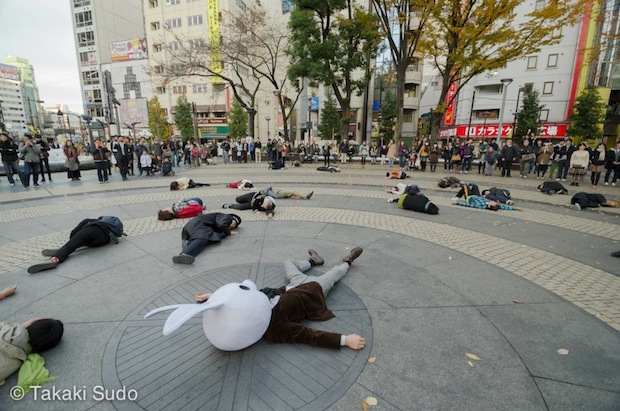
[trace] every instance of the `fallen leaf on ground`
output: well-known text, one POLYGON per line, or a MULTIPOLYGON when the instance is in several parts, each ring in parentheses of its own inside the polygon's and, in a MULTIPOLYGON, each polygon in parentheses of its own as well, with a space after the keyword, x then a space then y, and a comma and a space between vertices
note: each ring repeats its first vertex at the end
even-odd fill
POLYGON ((378 402, 376 398, 374 397, 368 397, 364 399, 364 401, 365 403, 372 406, 376 406, 378 402))
POLYGON ((512 300, 513 303, 518 304, 523 304, 523 301, 521 300, 512 300))
POLYGON ((565 349, 561 348, 563 349, 558 349, 557 352, 559 355, 568 355, 569 351, 570 350, 565 349))
POLYGON ((481 359, 477 356, 473 354, 467 353, 466 352, 466 356, 471 359, 473 360, 480 361, 481 359))
POLYGON ((473 367, 474 366, 472 362, 468 360, 468 362, 469 366, 473 367))
POLYGON ((370 357, 368 360, 369 363, 375 363, 376 359, 376 357, 370 357))

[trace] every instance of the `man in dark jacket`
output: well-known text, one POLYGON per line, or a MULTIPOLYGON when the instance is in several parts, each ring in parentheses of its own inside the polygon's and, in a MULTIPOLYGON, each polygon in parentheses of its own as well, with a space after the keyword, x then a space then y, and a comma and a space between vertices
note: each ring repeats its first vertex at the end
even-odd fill
POLYGON ((18 146, 11 137, 9 133, 3 132, 0 136, 0 152, 2 156, 2 161, 10 186, 15 186, 15 182, 13 178, 13 174, 19 174, 18 161, 18 152, 19 148, 18 146))
POLYGON ((209 243, 220 243, 222 239, 235 234, 231 229, 237 228, 241 222, 241 218, 237 215, 233 214, 214 213, 200 215, 191 219, 183 228, 182 233, 183 248, 181 254, 172 257, 173 263, 186 264, 192 264, 196 258, 209 243))
POLYGON ((98 178, 100 184, 108 183, 108 149, 104 146, 100 140, 95 140, 95 147, 92 153, 94 161, 96 166, 98 178))
POLYGON ((52 178, 49 163, 49 155, 50 147, 48 143, 44 140, 40 134, 35 134, 35 142, 40 145, 40 151, 41 149, 40 158, 40 163, 39 168, 40 166, 41 181, 46 183, 45 174, 45 167, 47 170, 49 182, 53 182, 52 178))
POLYGON ((610 207, 618 208, 620 205, 619 201, 608 201, 602 194, 594 193, 590 193, 580 192, 571 197, 571 204, 575 209, 580 210, 587 208, 610 207))
POLYGON ((69 255, 79 248, 84 247, 100 247, 111 242, 118 243, 118 237, 124 235, 122 222, 117 217, 111 216, 102 216, 96 219, 84 219, 71 231, 69 241, 59 249, 46 249, 42 250, 42 255, 52 257, 48 260, 32 266, 28 268, 28 273, 35 273, 56 268, 57 265, 65 261, 69 255))
POLYGON ((121 174, 122 179, 123 181, 127 180, 128 169, 130 156, 131 152, 129 147, 122 137, 117 141, 112 144, 112 151, 114 155, 121 174))
POLYGON ((516 156, 516 150, 512 143, 512 139, 508 139, 505 146, 502 149, 500 154, 502 163, 502 177, 506 176, 507 177, 511 177, 511 170, 512 164, 516 156))

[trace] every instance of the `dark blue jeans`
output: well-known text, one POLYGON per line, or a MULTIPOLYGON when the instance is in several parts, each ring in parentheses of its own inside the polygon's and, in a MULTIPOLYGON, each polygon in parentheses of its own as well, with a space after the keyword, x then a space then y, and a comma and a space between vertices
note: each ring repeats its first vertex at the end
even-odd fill
POLYGON ((18 174, 19 176, 19 170, 18 161, 14 160, 15 161, 3 161, 4 168, 7 176, 7 178, 10 184, 14 184, 13 174, 18 174))
POLYGON ((472 156, 465 156, 462 158, 462 162, 461 171, 470 171, 472 162, 472 156))
POLYGON ((39 168, 39 162, 25 162, 24 165, 24 179, 23 177, 24 186, 27 187, 29 186, 30 176, 32 173, 33 179, 33 184, 36 185, 38 184, 39 168))
POLYGON ((108 165, 107 161, 105 162, 95 162, 95 163, 97 170, 98 179, 101 183, 102 182, 108 181, 108 165))
POLYGON ((197 238, 199 239, 190 240, 188 244, 183 248, 182 253, 190 255, 194 257, 198 256, 204 249, 208 244, 208 240, 201 238, 197 238))

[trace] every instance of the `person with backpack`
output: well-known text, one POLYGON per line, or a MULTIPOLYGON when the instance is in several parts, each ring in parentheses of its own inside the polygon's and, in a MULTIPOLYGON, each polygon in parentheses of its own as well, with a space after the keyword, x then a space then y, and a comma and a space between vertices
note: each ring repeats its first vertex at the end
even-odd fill
POLYGON ((83 247, 100 247, 112 242, 118 245, 118 238, 126 234, 123 231, 123 225, 120 219, 114 216, 102 216, 96 219, 84 219, 71 231, 69 241, 63 245, 60 249, 46 249, 42 250, 42 254, 50 258, 49 260, 30 266, 27 271, 32 274, 56 268, 58 264, 63 262, 77 249, 83 247))
POLYGON ((204 249, 209 243, 220 243, 222 239, 235 234, 232 230, 238 227, 241 223, 241 219, 238 215, 221 213, 210 213, 208 214, 202 214, 193 218, 183 227, 182 236, 183 247, 181 253, 172 257, 173 262, 179 264, 193 264, 195 259, 204 249))
POLYGON ((62 322, 58 320, 47 318, 42 319, 33 319, 21 324, 5 322, 0 322, 0 385, 2 385, 7 378, 19 370, 23 363, 27 361, 30 354, 37 354, 46 351, 55 347, 59 344, 64 332, 64 326, 62 322))

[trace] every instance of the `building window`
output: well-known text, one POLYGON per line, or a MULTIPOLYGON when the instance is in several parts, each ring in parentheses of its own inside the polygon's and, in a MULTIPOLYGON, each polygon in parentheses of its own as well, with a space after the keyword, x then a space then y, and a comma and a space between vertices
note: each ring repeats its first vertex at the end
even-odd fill
POLYGON ((162 86, 158 87, 156 87, 156 90, 155 90, 157 94, 165 94, 166 92, 166 88, 162 86))
POLYGON ((545 8, 547 4, 547 0, 536 0, 535 10, 541 10, 545 8))
POLYGON ((82 83, 85 85, 99 84, 99 72, 97 71, 84 71, 86 72, 82 72, 82 83))
POLYGON ((78 41, 78 46, 81 47, 90 46, 95 44, 94 32, 90 31, 87 32, 77 33, 78 41))
POLYGON ((151 26, 151 31, 155 31, 160 29, 160 22, 152 22, 150 26, 151 26))
POLYGON ((159 5, 159 1, 157 0, 149 0, 149 7, 152 8, 157 8, 159 5))
POLYGON ((190 48, 194 49, 198 48, 202 48, 207 47, 207 44, 205 40, 200 38, 198 39, 190 39, 189 42, 190 48))
POLYGON ((415 98, 417 95, 417 85, 415 84, 411 84, 413 85, 407 85, 405 90, 407 97, 410 97, 415 98))
POLYGON ((173 51, 177 51, 181 49, 182 47, 180 42, 178 41, 174 41, 170 43, 169 44, 169 50, 173 51))
POLYGON ((536 69, 537 65, 537 56, 529 56, 527 59, 527 69, 536 69))
POLYGON ((404 113, 403 118, 403 123, 412 123, 413 121, 413 112, 409 111, 408 111, 404 113))
POLYGON ((215 93, 220 93, 224 91, 226 86, 224 85, 226 84, 218 83, 214 83, 212 86, 214 94, 215 93))
POLYGON ((559 54, 550 54, 548 57, 547 67, 549 68, 553 68, 557 67, 558 59, 559 54))
POLYGON ((79 55, 80 62, 88 62, 89 60, 89 53, 87 52, 80 52, 79 55))
POLYGON ((90 25, 92 25, 92 12, 90 11, 86 11, 84 12, 76 13, 75 15, 76 27, 82 27, 90 25))
POLYGON ((237 72, 238 72, 240 76, 245 77, 247 77, 249 74, 249 70, 245 67, 239 65, 237 68, 237 72))
POLYGON ((542 109, 540 112, 539 120, 544 122, 548 121, 549 113, 549 109, 542 109))
POLYGON ((166 0, 166 5, 176 5, 180 4, 180 0, 166 0))
POLYGON ((162 45, 158 43, 159 44, 154 44, 153 46, 153 50, 154 52, 158 52, 162 51, 162 45))
POLYGON ((162 65, 158 65, 153 67, 153 72, 157 74, 162 74, 164 71, 164 67, 162 65))
POLYGON ((415 58, 412 58, 407 68, 408 71, 419 71, 419 59, 415 58))
POLYGON ((524 86, 524 93, 531 93, 533 91, 534 87, 534 83, 525 83, 524 86))
POLYGON ((544 82, 543 93, 541 94, 545 95, 549 95, 553 93, 553 89, 554 83, 553 81, 549 82, 544 82))
POLYGON ((180 86, 173 86, 173 94, 186 94, 187 92, 187 87, 184 85, 180 86))
POLYGON ((192 88, 193 93, 197 94, 200 93, 207 93, 208 91, 208 89, 207 84, 196 84, 198 85, 193 85, 192 88))
POLYGON ((189 16, 188 19, 188 24, 189 26, 202 25, 203 23, 203 16, 201 15, 196 15, 194 16, 189 16))
POLYGON ((166 27, 170 29, 175 28, 180 28, 182 24, 181 23, 181 18, 178 18, 174 19, 170 19, 166 20, 166 27))
POLYGON ((73 7, 76 8, 90 5, 90 0, 74 0, 73 3, 73 7))

